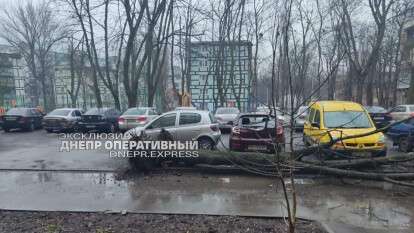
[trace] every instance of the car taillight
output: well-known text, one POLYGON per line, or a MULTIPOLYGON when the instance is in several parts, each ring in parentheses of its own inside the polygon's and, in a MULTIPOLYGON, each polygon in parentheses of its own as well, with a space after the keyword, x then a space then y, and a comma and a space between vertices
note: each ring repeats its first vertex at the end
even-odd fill
POLYGON ((412 117, 414 117, 414 112, 413 112, 409 115, 412 117))
POLYGON ((240 128, 238 127, 233 127, 232 129, 232 133, 238 135, 240 134, 240 128))
POLYGON ((145 123, 147 121, 147 117, 145 116, 139 116, 138 118, 137 116, 136 122, 143 123, 145 123))
POLYGON ((118 124, 122 124, 125 123, 125 119, 121 117, 119 117, 118 120, 118 124))
POLYGON ((211 125, 210 127, 212 131, 219 131, 219 127, 216 125, 211 125))
POLYGON ((276 134, 279 135, 283 134, 283 127, 280 125, 279 124, 276 128, 276 134))

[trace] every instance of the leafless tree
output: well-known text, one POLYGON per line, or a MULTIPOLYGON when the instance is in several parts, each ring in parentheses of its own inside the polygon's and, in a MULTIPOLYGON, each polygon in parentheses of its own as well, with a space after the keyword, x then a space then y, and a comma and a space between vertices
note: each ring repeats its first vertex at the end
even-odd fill
POLYGON ((53 110, 55 105, 54 82, 51 66, 53 61, 52 57, 52 48, 61 40, 66 37, 66 33, 64 24, 56 19, 48 2, 44 1, 35 5, 31 2, 9 9, 3 11, 5 16, 1 21, 1 32, 0 36, 21 53, 29 68, 30 73, 33 79, 40 83, 44 108, 47 111, 53 110))

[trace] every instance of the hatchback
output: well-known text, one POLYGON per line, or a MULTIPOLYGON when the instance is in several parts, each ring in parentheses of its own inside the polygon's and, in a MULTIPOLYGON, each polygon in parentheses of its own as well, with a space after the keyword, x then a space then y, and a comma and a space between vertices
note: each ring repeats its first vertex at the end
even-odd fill
POLYGON ((139 136, 144 134, 151 139, 156 139, 160 133, 162 129, 164 129, 169 132, 173 139, 177 141, 198 141, 200 149, 213 149, 216 145, 221 135, 218 125, 214 117, 208 111, 192 110, 181 110, 177 111, 171 111, 163 114, 157 117, 144 126, 134 128, 126 132, 126 136, 136 135, 139 136))
POLYGON ((268 115, 267 114, 251 113, 246 113, 244 114, 240 114, 235 121, 234 126, 232 129, 229 142, 230 150, 243 151, 249 150, 250 151, 265 151, 272 152, 276 150, 280 151, 284 146, 285 141, 284 132, 283 126, 278 122, 277 122, 268 115))

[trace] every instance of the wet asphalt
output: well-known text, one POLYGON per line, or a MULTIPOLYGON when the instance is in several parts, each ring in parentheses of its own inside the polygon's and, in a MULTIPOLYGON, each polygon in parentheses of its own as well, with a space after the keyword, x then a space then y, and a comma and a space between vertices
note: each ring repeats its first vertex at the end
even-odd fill
MULTIPOLYGON (((0 209, 55 211, 94 211, 152 213, 201 214, 225 215, 284 216, 284 203, 280 185, 276 180, 262 177, 227 175, 210 175, 194 173, 155 173, 151 175, 142 175, 126 180, 115 180, 115 170, 124 169, 128 166, 125 159, 111 158, 105 150, 59 152, 60 142, 56 134, 49 134, 41 130, 33 132, 24 132, 0 133, 0 209)), ((414 232, 414 192, 387 184, 379 183, 361 183, 357 184, 328 179, 297 179, 298 197, 298 217, 321 221, 334 232, 414 232)), ((300 133, 294 141, 300 146, 300 133)), ((223 143, 229 139, 224 138, 223 143)))

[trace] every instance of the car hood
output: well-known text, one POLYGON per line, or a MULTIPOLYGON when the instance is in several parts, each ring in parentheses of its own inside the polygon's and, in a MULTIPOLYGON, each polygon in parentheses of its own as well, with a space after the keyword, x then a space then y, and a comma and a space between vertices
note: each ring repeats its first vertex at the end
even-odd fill
MULTIPOLYGON (((363 134, 371 132, 375 130, 375 128, 365 128, 363 129, 335 129, 334 131, 330 131, 330 135, 331 134, 333 139, 339 138, 342 137, 346 137, 356 135, 363 134)), ((380 140, 379 139, 384 137, 384 136, 381 132, 373 134, 367 136, 355 138, 344 140, 344 142, 349 143, 376 143, 380 140)), ((325 140, 329 141, 329 135, 325 135, 325 140)))

